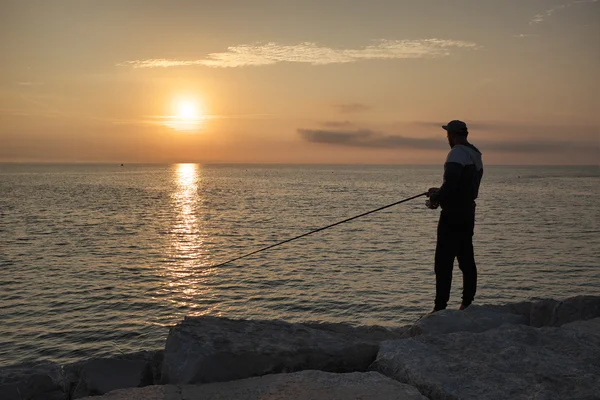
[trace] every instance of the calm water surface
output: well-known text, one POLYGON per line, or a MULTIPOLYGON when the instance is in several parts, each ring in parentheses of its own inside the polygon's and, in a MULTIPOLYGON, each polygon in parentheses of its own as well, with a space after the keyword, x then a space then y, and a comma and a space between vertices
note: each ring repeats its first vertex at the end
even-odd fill
MULTIPOLYGON (((309 320, 392 326, 407 324, 431 309, 434 291, 433 259, 438 211, 427 210, 421 198, 216 269, 210 266, 250 251, 427 190, 441 183, 441 167, 373 166, 291 166, 111 165, 30 165, 0 164, 0 366, 29 361, 49 360, 64 363, 88 357, 162 347, 169 327, 187 315, 213 315, 254 319, 276 318, 296 322, 309 320)), ((501 303, 539 297, 563 297, 600 292, 600 171, 598 167, 487 167, 478 208, 475 242, 480 278, 477 303, 501 303)), ((450 308, 460 304, 461 273, 456 267, 450 308)))

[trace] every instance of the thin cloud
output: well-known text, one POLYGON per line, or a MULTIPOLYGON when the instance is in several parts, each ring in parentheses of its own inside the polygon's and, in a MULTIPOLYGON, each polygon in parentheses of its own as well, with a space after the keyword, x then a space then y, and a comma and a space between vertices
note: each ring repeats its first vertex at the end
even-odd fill
MULTIPOLYGON (((488 122, 473 122, 465 120, 468 126, 469 131, 478 130, 507 129, 505 128, 514 127, 513 125, 507 124, 488 122)), ((423 126, 441 129, 442 126, 447 124, 450 121, 440 121, 436 122, 424 121, 415 121, 411 123, 419 126, 423 126)))
POLYGON ((435 58, 448 56, 454 51, 462 49, 476 50, 480 47, 473 42, 439 39, 401 40, 387 40, 383 39, 376 41, 371 45, 358 49, 336 49, 318 45, 312 42, 306 42, 294 45, 282 45, 274 42, 238 45, 229 47, 226 52, 208 54, 205 58, 193 60, 163 59, 151 59, 127 61, 116 65, 137 68, 164 68, 182 66, 202 66, 227 68, 270 65, 283 62, 306 63, 313 65, 321 65, 347 63, 351 63, 363 60, 381 60, 402 59, 435 58))
POLYGON ((512 35, 513 38, 526 38, 537 37, 541 36, 539 34, 535 34, 527 33, 526 34, 522 33, 520 34, 512 35))
MULTIPOLYGON (((569 135, 575 133, 581 136, 590 137, 596 137, 600 132, 600 128, 596 125, 570 125, 566 126, 560 125, 542 125, 522 123, 514 123, 491 121, 473 121, 465 120, 468 126, 470 132, 481 131, 487 131, 502 132, 521 135, 522 136, 544 135, 548 136, 569 135)), ((441 129, 441 126, 447 124, 449 121, 441 121, 435 122, 425 121, 416 121, 411 124, 441 129)))
POLYGON ((528 140, 526 141, 513 141, 495 142, 483 141, 482 144, 488 150, 499 152, 534 153, 557 153, 564 152, 568 150, 591 150, 598 146, 586 144, 582 144, 565 141, 550 141, 528 140))
POLYGON ((28 81, 20 81, 22 82, 17 82, 17 85, 22 86, 39 86, 44 84, 42 82, 28 81))
POLYGON ((303 129, 297 129, 298 133, 308 142, 343 146, 369 148, 383 148, 387 149, 398 148, 427 149, 440 149, 444 148, 444 142, 443 140, 406 137, 398 135, 389 135, 368 129, 346 130, 347 131, 335 130, 303 129))
POLYGON ((325 121, 320 123, 320 125, 329 128, 346 128, 350 127, 354 125, 353 123, 347 120, 345 121, 325 121))
MULTIPOLYGON (((445 138, 423 138, 407 137, 399 135, 391 135, 367 129, 341 130, 298 129, 297 131, 304 140, 314 143, 370 149, 402 149, 435 150, 447 149, 448 145, 445 138)), ((569 141, 529 139, 525 140, 510 140, 494 141, 489 140, 478 140, 477 145, 484 151, 523 153, 558 153, 575 150, 586 152, 600 152, 600 144, 596 142, 585 143, 581 142, 577 143, 569 141)))
POLYGON ((571 2, 553 7, 541 13, 535 15, 530 21, 530 25, 534 25, 539 24, 543 22, 554 14, 556 11, 568 8, 575 4, 595 3, 600 0, 576 0, 571 2))
POLYGON ((563 9, 568 7, 573 3, 568 3, 570 4, 565 4, 554 7, 547 10, 541 13, 537 14, 531 19, 530 24, 531 25, 542 23, 544 21, 548 18, 552 16, 557 10, 563 9))
POLYGON ((344 104, 340 104, 335 106, 335 107, 339 112, 344 113, 354 113, 363 112, 371 110, 371 107, 365 104, 359 103, 348 103, 344 104))

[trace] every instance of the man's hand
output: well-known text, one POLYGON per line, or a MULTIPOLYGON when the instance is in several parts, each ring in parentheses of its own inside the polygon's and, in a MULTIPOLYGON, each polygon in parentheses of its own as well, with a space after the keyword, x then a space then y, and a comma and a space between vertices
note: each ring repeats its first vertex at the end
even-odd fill
POLYGON ((437 199, 432 199, 435 195, 439 193, 440 189, 438 188, 430 188, 427 193, 427 197, 429 198, 426 202, 426 206, 431 209, 436 209, 438 208, 440 204, 439 204, 437 199))
POLYGON ((433 201, 429 199, 425 201, 427 202, 425 203, 428 208, 434 210, 438 208, 439 207, 439 203, 433 201))
POLYGON ((430 188, 427 193, 427 197, 431 197, 431 196, 436 194, 441 190, 438 188, 430 188))

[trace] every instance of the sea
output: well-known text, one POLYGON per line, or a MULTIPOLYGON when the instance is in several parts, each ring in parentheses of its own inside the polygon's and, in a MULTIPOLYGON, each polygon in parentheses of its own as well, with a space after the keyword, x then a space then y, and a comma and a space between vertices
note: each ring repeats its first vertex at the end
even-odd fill
MULTIPOLYGON (((64 364, 88 358, 162 348, 170 328, 185 317, 206 315, 246 319, 276 319, 294 322, 316 321, 393 327, 409 324, 432 309, 435 287, 433 264, 439 210, 427 209, 424 196, 221 266, 216 265, 267 246, 416 195, 442 183, 443 166, 287 165, 268 165, 0 164, 0 366, 50 361, 64 364)), ((596 166, 487 166, 481 188, 474 239, 479 281, 475 304, 500 304, 538 298, 564 298, 585 294, 600 294, 600 168, 596 166)), ((459 307, 462 285, 460 271, 456 266, 450 308, 459 307)))

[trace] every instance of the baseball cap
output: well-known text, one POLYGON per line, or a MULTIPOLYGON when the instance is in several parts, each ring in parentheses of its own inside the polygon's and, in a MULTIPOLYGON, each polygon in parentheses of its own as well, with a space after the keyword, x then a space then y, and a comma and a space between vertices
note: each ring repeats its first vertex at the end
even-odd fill
POLYGON ((456 133, 468 133, 468 129, 466 123, 462 121, 458 120, 452 120, 454 121, 450 121, 447 125, 443 125, 442 128, 449 132, 456 133))

